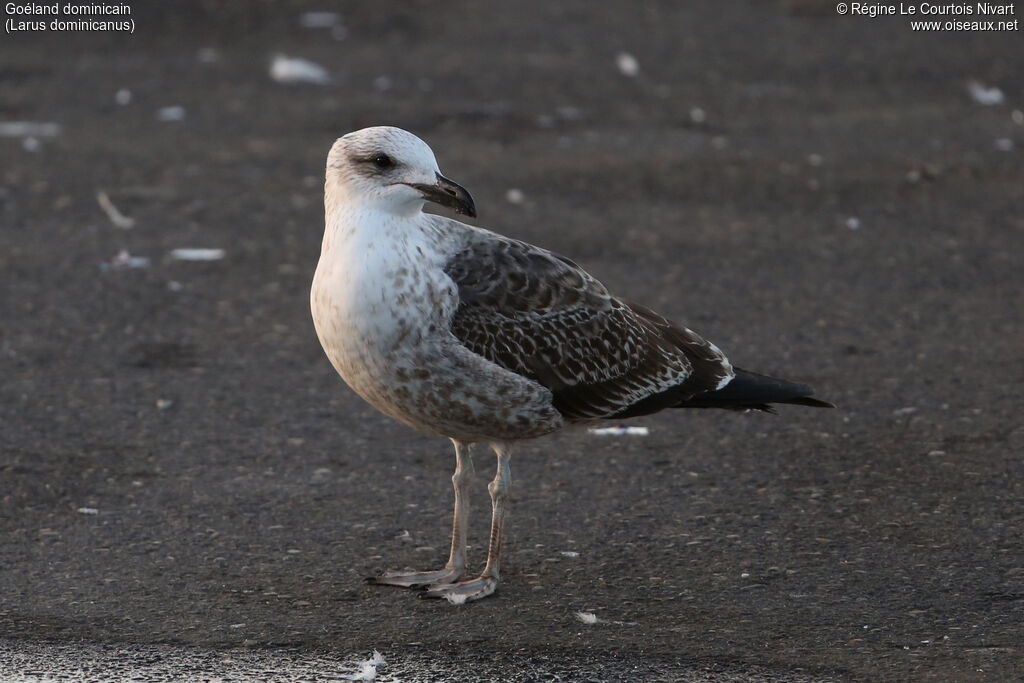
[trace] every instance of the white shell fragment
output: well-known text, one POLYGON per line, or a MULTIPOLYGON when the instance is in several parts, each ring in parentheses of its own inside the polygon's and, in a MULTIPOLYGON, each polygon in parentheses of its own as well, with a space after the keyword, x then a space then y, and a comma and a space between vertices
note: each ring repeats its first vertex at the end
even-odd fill
POLYGON ((170 252, 173 259, 185 261, 216 261, 224 258, 226 252, 222 249, 216 248, 176 248, 170 252))
POLYGON ((322 85, 330 83, 330 76, 327 70, 323 67, 306 59, 289 57, 281 55, 275 55, 272 61, 270 69, 270 77, 277 82, 290 84, 297 83, 304 83, 322 85))
POLYGON ((516 205, 522 204, 525 200, 525 195, 522 190, 515 188, 511 188, 506 191, 505 199, 510 203, 516 205))
POLYGON ((616 427, 594 428, 588 429, 588 432, 597 436, 647 436, 649 433, 649 428, 641 426, 614 426, 616 427))
POLYGON ((49 122, 13 121, 7 122, 0 122, 0 137, 53 137, 57 135, 61 132, 60 124, 49 122))
POLYGON ((973 78, 967 85, 968 92, 974 102, 984 106, 995 106, 1001 104, 1005 101, 1005 95, 1001 89, 995 86, 987 86, 973 78))
POLYGON ((185 119, 186 113, 185 108, 179 105, 173 105, 160 108, 157 112, 156 115, 157 120, 163 122, 179 122, 185 119))
POLYGON ((101 190, 97 192, 96 198, 99 205, 114 226, 123 229, 131 229, 135 224, 135 220, 121 213, 111 200, 105 191, 101 190))
POLYGON ((616 64, 620 72, 627 77, 634 77, 638 75, 639 71, 639 64, 636 58, 632 55, 625 52, 621 52, 616 57, 616 64))

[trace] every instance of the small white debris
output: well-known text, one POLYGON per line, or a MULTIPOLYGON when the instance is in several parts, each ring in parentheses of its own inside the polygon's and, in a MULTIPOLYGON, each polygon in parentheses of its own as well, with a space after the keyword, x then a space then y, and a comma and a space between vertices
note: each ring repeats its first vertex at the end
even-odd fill
POLYGON ((378 651, 375 650, 371 658, 360 663, 360 668, 358 672, 340 676, 343 680, 362 681, 371 681, 376 680, 377 668, 386 666, 386 662, 378 651))
POLYGON ((706 114, 705 110, 700 107, 692 107, 689 112, 689 115, 692 122, 698 124, 704 123, 706 120, 706 114))
POLYGON ((907 182, 915 183, 934 180, 942 174, 942 169, 932 164, 923 164, 909 170, 906 175, 907 182))
POLYGON ((918 408, 910 406, 912 407, 906 407, 894 410, 892 414, 894 416, 903 416, 912 414, 916 412, 918 408))
POLYGON ((587 429, 592 434, 598 436, 646 436, 650 433, 648 427, 626 426, 614 426, 616 427, 596 428, 587 429))
POLYGON ((36 152, 41 148, 41 144, 38 138, 29 136, 22 140, 22 145, 25 150, 32 153, 36 152))
POLYGON ((851 230, 858 230, 861 226, 861 222, 859 218, 852 216, 846 219, 845 223, 845 227, 851 230))
POLYGON ((144 268, 148 267, 150 263, 150 259, 146 257, 135 256, 131 256, 127 250, 122 249, 119 253, 109 260, 99 265, 102 271, 114 270, 112 271, 131 269, 144 268))
POLYGON ((213 261, 223 259, 225 255, 225 250, 216 248, 176 248, 170 252, 172 257, 177 260, 188 261, 213 261))
POLYGON ((157 409, 162 411, 168 409, 173 406, 173 401, 169 399, 157 399, 156 404, 157 409))
POLYGON ((977 103, 984 106, 993 106, 1001 104, 1005 101, 1005 96, 1002 90, 995 86, 987 86, 975 79, 973 79, 967 83, 968 92, 972 99, 977 103))
POLYGON ((525 197, 523 191, 517 188, 511 188, 506 191, 505 198, 509 203, 517 205, 524 203, 525 197))
POLYGON ((1011 120, 1017 125, 1024 125, 1024 111, 1018 109, 1014 109, 1011 114, 1011 120))
POLYGON ((535 119, 536 125, 541 128, 550 128, 554 127, 555 123, 555 119, 552 115, 546 114, 539 114, 535 119))
POLYGON ((0 137, 53 137, 58 135, 61 131, 60 125, 56 123, 46 122, 14 121, 0 122, 0 137))
POLYGON ((302 13, 299 18, 299 24, 304 28, 314 29, 323 28, 331 28, 340 23, 340 16, 337 12, 323 11, 308 11, 302 13))
POLYGON ((76 511, 77 513, 87 515, 98 515, 100 511, 96 508, 90 507, 79 507, 76 511))
POLYGON ((289 57, 281 55, 277 55, 273 57, 270 69, 270 77, 277 82, 290 84, 297 83, 305 83, 323 85, 330 82, 329 72, 323 67, 306 59, 289 57))
POLYGON ((196 57, 199 62, 203 64, 214 64, 220 61, 220 55, 217 49, 212 47, 204 47, 197 50, 196 57))
POLYGON ((112 202, 105 191, 101 190, 97 192, 96 198, 100 207, 114 226, 123 229, 131 229, 135 224, 135 220, 122 214, 112 202))
POLYGON ((575 614, 576 618, 583 623, 589 625, 596 624, 599 620, 597 616, 593 613, 589 612, 577 611, 575 614))
POLYGON ((750 573, 748 572, 742 572, 740 576, 742 578, 748 578, 750 577, 750 573))
POLYGON ((582 117, 582 112, 578 107, 572 106, 559 106, 556 111, 559 117, 566 121, 579 121, 582 117))
POLYGON ((999 138, 994 141, 994 146, 997 151, 1005 152, 1009 152, 1013 150, 1015 145, 1013 140, 1009 138, 999 138))
POLYGON ((807 157, 808 164, 813 167, 820 167, 823 163, 824 160, 822 155, 817 153, 810 153, 807 157))
POLYGON ((449 603, 455 605, 461 605, 465 603, 468 596, 465 594, 449 593, 445 595, 445 597, 449 603))
POLYGON ((133 98, 132 92, 126 88, 121 88, 116 92, 114 97, 116 104, 123 106, 130 104, 133 98))
POLYGON ((184 107, 179 105, 173 105, 160 108, 156 113, 156 120, 163 122, 178 122, 183 121, 186 115, 186 111, 184 107))
POLYGON ((559 553, 563 556, 570 558, 575 558, 579 557, 580 553, 575 551, 562 551, 559 553))
POLYGON ((616 63, 619 70, 622 74, 628 77, 634 77, 638 75, 639 71, 639 64, 636 58, 632 55, 625 52, 621 52, 616 57, 616 63))
POLYGON ((941 457, 946 455, 946 452, 942 450, 931 450, 926 454, 930 457, 941 457))
POLYGON ((167 282, 167 287, 169 291, 175 292, 179 292, 184 288, 181 282, 174 280, 167 282))

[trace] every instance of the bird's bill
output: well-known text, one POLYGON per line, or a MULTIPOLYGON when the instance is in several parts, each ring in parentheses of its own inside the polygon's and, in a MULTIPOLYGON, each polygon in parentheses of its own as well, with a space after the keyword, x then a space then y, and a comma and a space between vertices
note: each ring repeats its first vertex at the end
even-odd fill
POLYGON ((475 203, 468 191, 460 185, 437 173, 437 180, 435 184, 410 184, 410 186, 419 191, 422 197, 426 200, 452 209, 458 213, 472 217, 476 217, 475 203))

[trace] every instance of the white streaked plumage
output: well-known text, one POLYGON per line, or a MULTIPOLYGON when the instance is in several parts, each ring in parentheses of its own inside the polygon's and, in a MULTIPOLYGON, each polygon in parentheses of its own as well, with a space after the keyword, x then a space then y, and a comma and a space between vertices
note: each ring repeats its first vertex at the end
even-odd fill
POLYGON ((473 216, 476 210, 466 189, 442 177, 431 149, 415 135, 393 127, 360 129, 337 140, 329 153, 325 189, 326 230, 311 293, 311 308, 318 337, 334 367, 354 391, 381 411, 421 431, 451 438, 457 447, 456 500, 452 550, 447 567, 437 572, 386 572, 377 582, 402 586, 427 586, 426 595, 462 602, 490 595, 497 586, 502 529, 509 478, 508 453, 514 441, 544 435, 573 423, 646 414, 668 407, 766 408, 771 401, 821 405, 804 386, 734 370, 720 350, 693 332, 643 307, 610 295, 603 285, 572 262, 551 252, 443 217, 421 212, 427 200, 473 216), (491 540, 487 565, 479 579, 458 582, 465 569, 466 484, 472 472, 468 444, 488 442, 498 454, 498 473, 489 487, 493 506, 491 540))

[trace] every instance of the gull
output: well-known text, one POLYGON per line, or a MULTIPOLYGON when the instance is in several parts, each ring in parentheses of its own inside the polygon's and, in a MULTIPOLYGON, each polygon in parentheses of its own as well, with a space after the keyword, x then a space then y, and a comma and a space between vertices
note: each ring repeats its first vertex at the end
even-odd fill
POLYGON ((431 148, 418 137, 402 129, 384 126, 361 129, 335 140, 327 158, 325 188, 326 229, 310 295, 312 316, 320 343, 336 371, 357 394, 381 412, 424 433, 450 438, 455 448, 454 515, 451 549, 447 564, 438 571, 386 571, 372 582, 421 590, 422 597, 445 598, 457 604, 490 596, 498 586, 503 532, 508 505, 511 450, 516 443, 572 426, 651 414, 668 408, 717 408, 770 411, 773 403, 832 408, 832 404, 813 397, 810 387, 734 368, 720 349, 691 330, 639 304, 614 296, 596 279, 571 260, 544 249, 423 210, 427 201, 475 218, 475 204, 467 189, 442 175, 431 148), (497 456, 497 474, 487 487, 493 504, 488 555, 482 575, 465 581, 469 486, 473 471, 469 446, 488 443, 497 456))

